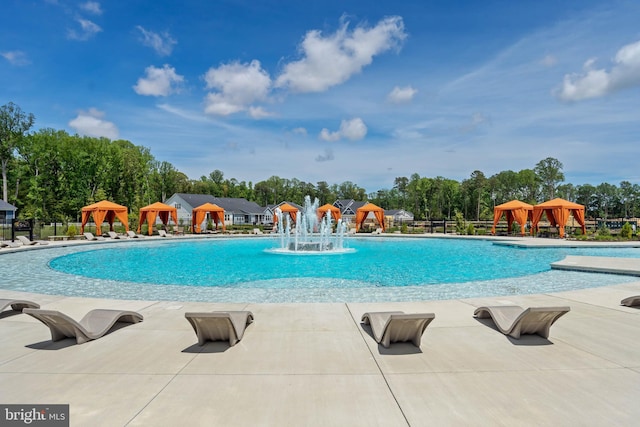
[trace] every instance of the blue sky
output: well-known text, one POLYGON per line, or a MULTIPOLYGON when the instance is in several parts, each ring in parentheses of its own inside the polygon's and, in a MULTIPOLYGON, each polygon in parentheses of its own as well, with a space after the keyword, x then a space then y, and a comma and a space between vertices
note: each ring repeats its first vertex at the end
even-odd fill
POLYGON ((489 176, 502 171, 532 168, 541 160, 551 156, 563 162, 566 181, 575 184, 640 183, 640 2, 634 1, 369 1, 324 0, 126 1, 7 0, 0 18, 0 106, 11 101, 37 117, 34 129, 49 127, 79 134, 127 140, 148 147, 157 160, 168 161, 194 180, 219 168, 225 177, 257 183, 274 175, 311 182, 354 182, 369 192, 392 187, 396 177, 413 175, 464 180, 476 169, 489 176))

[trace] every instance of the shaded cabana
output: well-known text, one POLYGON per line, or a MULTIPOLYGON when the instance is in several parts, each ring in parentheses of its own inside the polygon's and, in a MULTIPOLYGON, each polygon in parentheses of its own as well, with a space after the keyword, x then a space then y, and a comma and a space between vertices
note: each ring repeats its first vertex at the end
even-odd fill
POLYGON ((320 220, 328 213, 326 212, 330 212, 332 216, 335 221, 339 220, 341 218, 341 214, 340 209, 333 205, 329 204, 325 204, 317 209, 317 215, 319 220, 320 220))
POLYGON ((105 200, 104 200, 87 206, 82 208, 82 214, 81 233, 84 232, 85 225, 89 222, 89 218, 92 217, 96 227, 96 234, 102 234, 101 227, 102 223, 106 221, 110 227, 110 231, 113 231, 113 223, 117 217, 124 226, 126 231, 129 231, 128 220, 128 208, 124 206, 105 200))
MULTIPOLYGON (((276 208, 280 209, 283 215, 287 213, 288 213, 290 217, 292 222, 295 223, 297 214, 299 210, 295 207, 287 203, 284 203, 276 208)), ((276 214, 274 217, 274 223, 278 221, 277 216, 276 214)))
POLYGON ((585 219, 585 206, 558 198, 533 206, 533 212, 532 227, 537 231, 539 223, 544 213, 551 225, 558 228, 560 238, 564 237, 566 224, 571 213, 581 227, 583 235, 586 234, 585 219))
POLYGON ((152 235, 153 231, 153 226, 156 222, 156 218, 160 218, 161 222, 167 227, 170 217, 177 226, 177 209, 173 207, 160 202, 157 202, 140 209, 139 222, 137 232, 140 233, 142 224, 147 220, 148 226, 148 235, 152 235))
POLYGON ((209 213, 211 219, 215 224, 216 230, 219 223, 222 225, 222 229, 225 230, 224 213, 225 213, 224 209, 215 204, 210 203, 206 203, 193 209, 192 214, 192 230, 196 233, 200 233, 202 224, 205 219, 207 213, 209 213))
POLYGON ((492 230, 492 234, 496 234, 496 227, 501 218, 505 214, 508 226, 508 233, 511 233, 514 220, 520 225, 521 235, 525 235, 525 226, 528 219, 532 221, 533 215, 533 205, 513 199, 512 201, 499 205, 494 208, 494 218, 492 230))
POLYGON ((385 230, 384 219, 384 209, 381 208, 371 203, 367 203, 356 210, 356 232, 359 230, 362 224, 366 219, 369 213, 373 213, 375 217, 383 231, 385 230))

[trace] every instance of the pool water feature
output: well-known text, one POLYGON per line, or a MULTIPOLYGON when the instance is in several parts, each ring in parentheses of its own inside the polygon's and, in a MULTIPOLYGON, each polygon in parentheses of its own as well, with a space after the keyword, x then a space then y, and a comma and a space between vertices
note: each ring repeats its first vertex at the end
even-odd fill
POLYGON ((3 278, 2 288, 33 292, 105 298, 248 302, 334 302, 420 300, 550 292, 634 281, 637 277, 550 270, 550 263, 562 259, 567 255, 583 255, 640 257, 640 249, 514 248, 480 240, 431 239, 353 238, 349 243, 357 248, 355 253, 322 257, 280 257, 265 253, 264 249, 274 246, 273 238, 230 239, 214 238, 197 240, 181 239, 82 245, 0 255, 0 274, 3 278))
POLYGON ((317 197, 312 203, 310 196, 305 196, 304 206, 295 217, 295 228, 292 229, 291 216, 284 214, 280 208, 276 208, 275 214, 277 221, 277 237, 279 244, 278 248, 267 249, 267 252, 276 254, 311 255, 320 255, 346 253, 350 253, 354 250, 345 245, 347 226, 341 219, 337 220, 334 233, 331 212, 326 212, 324 216, 318 218, 319 201, 317 197))

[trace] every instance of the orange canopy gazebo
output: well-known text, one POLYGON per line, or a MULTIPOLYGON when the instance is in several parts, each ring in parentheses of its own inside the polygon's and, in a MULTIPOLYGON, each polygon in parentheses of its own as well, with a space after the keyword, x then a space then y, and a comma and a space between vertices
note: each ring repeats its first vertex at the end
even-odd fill
MULTIPOLYGON (((298 209, 291 205, 287 203, 283 203, 282 205, 278 206, 278 207, 281 211, 283 214, 287 213, 290 215, 291 221, 295 223, 297 214, 298 213, 298 209)), ((277 222, 277 216, 274 216, 274 223, 277 222)))
POLYGON ((579 223, 582 229, 582 234, 586 234, 585 219, 585 207, 582 205, 564 200, 564 199, 557 198, 537 205, 533 206, 533 212, 532 227, 537 230, 538 225, 544 213, 551 224, 551 225, 557 227, 561 238, 564 237, 566 224, 570 214, 573 214, 574 219, 579 223))
POLYGON ((514 221, 520 225, 521 233, 524 237, 525 231, 525 227, 527 220, 532 220, 533 216, 533 205, 513 199, 512 201, 499 205, 494 208, 494 218, 492 230, 492 234, 495 234, 497 225, 503 214, 505 214, 508 226, 508 232, 511 233, 512 229, 512 225, 514 221))
POLYGON ((358 231, 363 223, 367 217, 369 213, 374 212, 375 217, 383 231, 385 230, 384 219, 384 209, 381 208, 371 203, 367 203, 361 207, 356 210, 356 232, 358 231))
POLYGON ((335 221, 339 220, 341 218, 341 214, 340 209, 333 205, 329 204, 325 204, 317 209, 317 215, 319 220, 320 220, 328 213, 326 212, 330 212, 332 216, 335 221))
POLYGON ((206 203, 193 209, 192 214, 192 225, 194 233, 200 233, 201 229, 201 225, 205 219, 206 213, 209 213, 213 222, 214 222, 217 230, 218 223, 222 223, 222 229, 225 230, 224 213, 224 209, 214 204, 210 203, 206 203))
POLYGON ((162 223, 166 226, 170 217, 177 226, 177 209, 173 207, 160 202, 157 202, 140 209, 139 222, 137 232, 140 233, 141 227, 145 220, 148 222, 148 234, 152 236, 153 230, 153 226, 155 223, 157 217, 159 217, 162 223))
POLYGON ((110 226, 110 231, 113 231, 113 224, 116 218, 118 218, 128 232, 129 229, 128 224, 128 208, 124 206, 106 200, 105 200, 86 206, 82 208, 82 215, 81 232, 84 232, 84 227, 88 222, 90 217, 93 216, 93 220, 96 225, 96 234, 102 234, 101 226, 104 221, 108 222, 110 226))

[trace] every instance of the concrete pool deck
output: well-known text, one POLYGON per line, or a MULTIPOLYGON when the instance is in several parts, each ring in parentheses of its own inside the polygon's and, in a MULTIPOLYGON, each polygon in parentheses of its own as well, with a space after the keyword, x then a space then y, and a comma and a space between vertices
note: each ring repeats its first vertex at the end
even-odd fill
MULTIPOLYGON (((90 299, 2 290, 0 297, 28 299, 40 303, 43 308, 61 311, 78 319, 93 307, 138 310, 145 318, 143 322, 125 327, 94 341, 76 346, 74 339, 52 343, 48 328, 25 314, 0 315, 0 404, 70 404, 71 425, 137 426, 212 425, 308 426, 545 425, 634 425, 640 416, 640 309, 619 306, 621 298, 640 294, 640 281, 631 283, 557 293, 435 301, 371 303, 248 304, 90 299), (569 305, 572 310, 553 325, 549 339, 530 335, 515 341, 503 335, 485 321, 472 318, 475 307, 488 304, 569 305), (437 316, 425 332, 419 349, 409 344, 394 344, 389 350, 377 345, 360 319, 364 311, 401 310, 408 312, 433 312, 437 316), (247 328, 243 340, 233 347, 220 342, 198 346, 195 334, 184 317, 186 311, 239 310, 252 310, 256 321, 247 328)), ((575 265, 597 268, 602 261, 582 256, 575 265)), ((634 271, 640 272, 640 259, 629 261, 634 271)))

